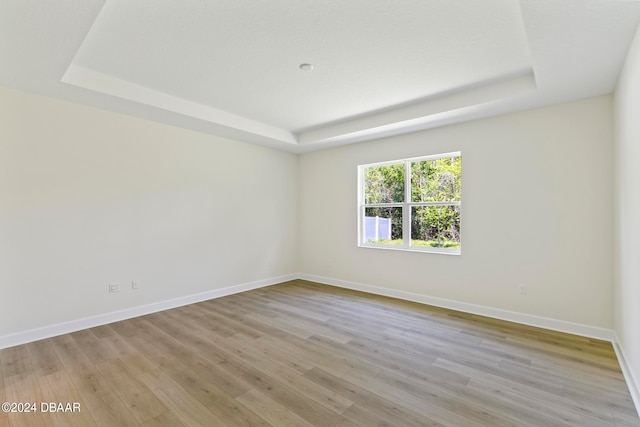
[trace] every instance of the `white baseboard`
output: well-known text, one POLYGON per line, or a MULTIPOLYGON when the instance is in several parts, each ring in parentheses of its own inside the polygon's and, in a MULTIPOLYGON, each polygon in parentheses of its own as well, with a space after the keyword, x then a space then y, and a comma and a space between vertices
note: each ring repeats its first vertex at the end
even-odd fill
POLYGON ((613 342, 617 343, 615 335, 612 330, 515 312, 403 291, 309 274, 298 273, 241 284, 135 307, 33 329, 12 334, 0 336, 0 349, 5 348, 81 330, 190 304, 234 294, 296 279, 302 279, 344 288, 411 301, 514 322, 613 342))
POLYGON ((615 342, 615 335, 613 330, 575 323, 549 318, 505 310, 468 303, 442 298, 434 297, 370 285, 308 274, 300 274, 297 276, 301 279, 374 294, 445 308, 523 324, 607 341, 615 342))
POLYGON ((222 288, 172 299, 93 316, 33 329, 8 335, 0 336, 0 349, 6 348, 81 330, 111 323, 186 305, 230 295, 280 283, 296 279, 300 275, 294 274, 286 275, 222 288))
POLYGON ((631 367, 627 362, 623 347, 620 344, 620 342, 616 334, 613 346, 630 393, 638 414, 640 417, 640 377, 635 375, 631 367))

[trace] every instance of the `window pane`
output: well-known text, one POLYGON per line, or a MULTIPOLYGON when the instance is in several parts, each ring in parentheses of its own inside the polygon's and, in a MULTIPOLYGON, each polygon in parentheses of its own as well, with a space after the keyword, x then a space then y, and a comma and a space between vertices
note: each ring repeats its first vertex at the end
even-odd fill
POLYGON ((402 207, 390 207, 388 208, 365 208, 364 227, 364 243, 370 243, 394 245, 402 245, 402 207))
POLYGON ((403 163, 389 165, 368 167, 364 171, 364 182, 365 204, 380 203, 396 203, 404 201, 404 187, 405 171, 403 163))
POLYGON ((411 211, 411 246, 422 247, 430 247, 456 249, 460 248, 460 206, 430 206, 428 207, 413 207, 411 211))
POLYGON ((411 163, 411 192, 412 202, 430 202, 453 201, 460 201, 461 187, 461 157, 457 157, 420 161, 411 163))

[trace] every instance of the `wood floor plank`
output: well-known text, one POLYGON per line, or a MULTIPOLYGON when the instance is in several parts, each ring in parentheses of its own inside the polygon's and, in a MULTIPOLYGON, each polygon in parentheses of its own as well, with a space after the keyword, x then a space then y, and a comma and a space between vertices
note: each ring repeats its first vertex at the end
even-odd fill
POLYGON ((396 383, 401 383, 405 387, 397 387, 393 382, 382 380, 376 377, 347 375, 343 379, 364 388, 368 389, 396 404, 439 422, 444 425, 448 425, 452 419, 456 419, 468 426, 476 426, 480 427, 489 425, 498 427, 515 426, 512 422, 501 417, 487 412, 481 408, 467 402, 456 399, 450 395, 438 393, 424 389, 419 392, 406 387, 407 381, 402 381, 398 375, 396 383))
POLYGON ((540 399, 536 393, 532 392, 527 395, 524 395, 518 391, 514 391, 512 384, 501 383, 500 381, 489 381, 481 379, 474 379, 468 384, 468 389, 487 394, 491 396, 495 399, 506 401, 510 408, 519 408, 532 411, 533 413, 537 414, 535 418, 537 424, 544 425, 560 425, 565 426, 569 425, 590 426, 614 426, 613 419, 609 412, 587 413, 581 413, 580 408, 568 407, 551 403, 546 399, 540 399))
POLYGON ((344 411, 343 416, 357 423, 367 425, 372 416, 386 423, 392 423, 393 425, 412 426, 439 426, 443 425, 430 417, 417 413, 411 409, 390 401, 374 391, 361 387, 342 378, 333 375, 319 368, 315 368, 305 374, 307 378, 346 397, 356 404, 344 411), (361 420, 357 415, 363 412, 360 407, 365 408, 369 415, 361 420))
POLYGON ((109 360, 95 365, 97 371, 112 388, 120 399, 127 407, 136 419, 141 424, 154 418, 167 411, 167 407, 161 403, 152 391, 136 378, 131 376, 128 372, 123 362, 119 360, 109 360))
POLYGON ((539 426, 552 427, 617 426, 640 427, 638 415, 610 343, 450 310, 300 280, 296 280, 89 329, 0 351, 0 401, 81 402, 80 414, 0 414, 0 427, 81 425, 168 426, 265 426, 269 425, 340 426, 539 426))
POLYGON ((97 326, 99 327, 94 327, 89 329, 96 337, 100 339, 110 337, 117 335, 116 331, 110 326, 112 325, 106 324, 108 325, 97 326))
POLYGON ((315 426, 308 422, 285 407, 273 401, 258 391, 252 389, 236 399, 254 411, 273 426, 309 427, 315 426))
POLYGON ((531 366, 551 372, 560 377, 576 379, 585 378, 593 379, 612 386, 617 389, 620 385, 625 384, 624 376, 620 370, 587 363, 583 361, 558 357, 553 357, 548 355, 544 355, 536 358, 532 358, 531 366))
MULTIPOLYGON (((159 340, 146 337, 137 338, 148 351, 144 353, 146 358, 153 361, 159 369, 163 370, 168 375, 175 380, 179 378, 189 378, 193 376, 201 378, 214 384, 228 395, 234 397, 244 393, 253 387, 244 381, 232 375, 219 365, 220 360, 213 357, 208 358, 196 352, 192 352, 191 356, 188 358, 181 356, 182 352, 176 353, 174 345, 164 343, 159 340)), ((144 369, 139 372, 145 372, 150 369, 144 369)))
POLYGON ((28 412, 9 412, 8 417, 9 425, 17 427, 27 426, 26 427, 54 426, 50 413, 40 411, 40 403, 45 401, 38 383, 37 378, 32 372, 27 372, 21 375, 15 374, 9 377, 5 378, 6 396, 6 401, 13 403, 27 403, 35 405, 35 409, 32 409, 28 412))
POLYGON ((135 355, 139 353, 137 349, 133 346, 129 340, 117 334, 111 336, 106 336, 100 339, 102 343, 107 346, 116 357, 122 359, 128 356, 135 355))
POLYGON ((97 425, 102 426, 127 425, 138 426, 138 422, 125 403, 120 400, 115 391, 96 369, 92 366, 82 366, 78 368, 68 369, 67 373, 86 405, 97 425))
POLYGON ((71 404, 72 412, 63 412, 50 414, 54 426, 61 427, 88 427, 97 425, 89 411, 85 401, 80 395, 64 370, 59 370, 50 374, 38 377, 38 382, 42 391, 43 401, 39 403, 62 403, 66 409, 67 404, 71 404), (76 403, 78 409, 76 412, 76 403))
POLYGON ((637 416, 614 413, 613 415, 616 427, 634 427, 638 425, 637 416))
POLYGON ((202 404, 168 376, 162 372, 147 372, 140 375, 140 380, 148 386, 156 395, 161 402, 171 410, 171 411, 183 424, 191 426, 229 426, 202 404))
POLYGON ((333 317, 319 310, 318 311, 312 310, 308 308, 300 308, 284 303, 280 302, 268 301, 266 306, 272 307, 277 312, 288 313, 299 316, 308 320, 319 322, 326 322, 332 319, 333 317))
MULTIPOLYGON (((133 365, 128 365, 127 369, 134 375, 138 377, 141 373, 162 371, 166 375, 190 393, 195 399, 208 408, 218 417, 228 424, 236 426, 259 426, 266 424, 247 408, 243 407, 239 402, 235 401, 233 397, 244 393, 251 388, 237 379, 229 376, 227 372, 204 358, 197 356, 198 363, 190 364, 184 364, 180 362, 166 363, 166 357, 160 354, 164 352, 161 346, 155 347, 157 342, 151 339, 147 342, 152 351, 148 353, 149 359, 139 360, 133 365), (152 360, 158 360, 158 365, 153 364, 152 360)), ((142 336, 137 339, 142 340, 142 336)))
POLYGON ((6 379, 14 376, 18 376, 22 378, 33 375, 33 371, 29 353, 26 346, 17 346, 2 350, 0 360, 3 376, 6 379))
POLYGON ((107 361, 111 361, 117 358, 117 355, 101 340, 89 329, 75 332, 70 334, 79 349, 83 352, 85 356, 95 364, 107 361))
MULTIPOLYGON (((354 404, 345 411, 342 415, 345 418, 357 423, 362 426, 389 427, 397 427, 399 424, 398 420, 391 420, 382 417, 374 411, 372 411, 368 408, 357 404, 354 404)), ((401 424, 404 426, 410 427, 440 426, 440 424, 438 423, 422 420, 414 424, 401 424)))
POLYGON ((162 414, 140 425, 146 427, 190 427, 183 423, 178 417, 168 410, 162 414))
POLYGON ((328 371, 340 376, 354 368, 355 363, 361 364, 366 363, 355 358, 351 360, 345 357, 330 352, 320 351, 311 342, 301 339, 292 335, 287 337, 262 337, 256 340, 256 346, 261 347, 269 345, 275 347, 284 354, 282 360, 292 360, 299 372, 305 372, 314 367, 318 366, 328 371))
POLYGON ((529 384, 525 384, 518 381, 468 366, 464 366, 450 361, 437 361, 438 366, 447 366, 451 369, 463 371, 472 378, 467 387, 482 390, 488 390, 493 387, 497 395, 506 393, 515 401, 525 401, 525 405, 546 414, 556 414, 555 419, 576 425, 581 425, 589 419, 599 419, 600 425, 614 425, 609 410, 597 410, 579 401, 566 400, 561 396, 545 390, 533 387, 529 384), (558 409, 558 402, 562 402, 558 409))
POLYGON ((252 320, 257 322, 269 325, 280 330, 284 332, 298 337, 302 339, 307 339, 313 335, 313 332, 306 330, 303 328, 293 324, 287 322, 280 319, 267 316, 263 314, 255 313, 250 314, 245 317, 252 320))
POLYGON ((171 377, 203 405, 208 408, 225 423, 231 426, 246 427, 267 427, 269 424, 261 418, 254 412, 239 401, 225 393, 212 382, 192 373, 189 371, 183 371, 183 375, 171 377))
MULTIPOLYGON (((473 403, 493 413, 499 414, 507 420, 514 422, 518 426, 531 426, 566 427, 568 424, 555 417, 550 416, 546 411, 542 411, 530 405, 519 405, 512 400, 513 396, 507 393, 510 396, 506 399, 501 389, 497 393, 490 388, 476 389, 472 387, 466 387, 463 389, 455 390, 455 395, 461 400, 473 403)), ((445 394, 453 390, 446 389, 445 394)))
MULTIPOLYGON (((264 358, 258 353, 258 355, 245 360, 252 365, 268 375, 275 377, 295 390, 339 415, 354 403, 332 391, 304 378, 300 373, 293 370, 275 360, 268 357, 264 358)), ((245 352, 256 354, 252 349, 254 340, 246 339, 242 342, 238 343, 245 352)))
POLYGON ((257 339, 252 339, 239 334, 227 338, 220 344, 234 350, 249 354, 255 358, 260 358, 280 365, 289 370, 302 374, 312 368, 314 365, 299 355, 294 354, 284 351, 276 345, 274 345, 274 341, 268 338, 263 340, 257 339))
POLYGON ((243 360, 229 359, 224 362, 225 369, 249 383, 258 391, 266 395, 271 399, 288 408, 291 412, 295 413, 315 425, 320 426, 347 426, 353 424, 338 416, 333 412, 323 406, 316 403, 312 400, 282 382, 278 379, 271 377, 243 360))
POLYGON ((58 357, 50 340, 41 340, 24 345, 30 355, 30 362, 34 372, 39 377, 46 376, 64 370, 64 366, 58 357))
POLYGON ((70 334, 62 335, 50 339, 55 352, 66 370, 83 369, 92 365, 93 363, 83 352, 70 334))
MULTIPOLYGON (((339 414, 352 403, 333 393, 305 380, 299 376, 297 370, 300 366, 294 362, 290 363, 286 358, 279 358, 280 354, 272 358, 273 352, 259 352, 253 346, 245 345, 253 340, 247 337, 249 341, 244 341, 236 339, 210 337, 210 341, 229 354, 223 354, 222 359, 227 360, 227 356, 231 355, 245 362, 253 368, 257 369, 267 376, 276 376, 283 382, 295 388, 297 392, 339 414)), ((202 349, 204 354, 210 354, 216 351, 213 347, 202 347, 203 343, 190 341, 202 349)), ((163 330, 171 331, 172 325, 163 324, 163 330)), ((181 340, 185 341, 185 336, 183 332, 181 340)), ((310 365, 301 372, 308 370, 310 365)))
MULTIPOLYGON (((2 365, 0 362, 0 403, 7 402, 6 393, 5 379, 3 374, 2 365)), ((9 424, 8 415, 5 411, 0 411, 0 427, 8 427, 9 424)))
POLYGON ((176 310, 176 314, 181 316, 182 318, 191 320, 196 324, 207 329, 211 332, 220 330, 218 334, 222 337, 226 337, 241 333, 256 338, 262 335, 257 331, 244 323, 218 312, 207 309, 208 305, 205 303, 193 304, 193 310, 190 305, 188 309, 181 310, 176 310))
POLYGON ((325 325, 321 322, 306 319, 304 316, 300 316, 292 313, 280 312, 276 318, 279 322, 283 322, 288 325, 294 325, 298 328, 302 328, 304 331, 312 333, 314 335, 319 335, 343 344, 350 342, 353 338, 353 336, 341 333, 330 327, 325 325))

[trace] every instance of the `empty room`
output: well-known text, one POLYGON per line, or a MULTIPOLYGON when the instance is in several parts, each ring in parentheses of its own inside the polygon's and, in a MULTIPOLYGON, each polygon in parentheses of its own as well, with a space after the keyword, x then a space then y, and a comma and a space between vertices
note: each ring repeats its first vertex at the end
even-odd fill
POLYGON ((294 1, 138 0, 0 0, 0 426, 640 426, 640 166, 640 0, 300 0, 294 1))

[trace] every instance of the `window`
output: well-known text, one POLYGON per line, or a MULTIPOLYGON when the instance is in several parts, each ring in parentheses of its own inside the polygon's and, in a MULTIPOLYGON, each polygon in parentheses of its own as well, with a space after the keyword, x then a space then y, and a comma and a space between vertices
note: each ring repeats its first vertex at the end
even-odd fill
POLYGON ((460 152, 455 152, 431 156, 358 166, 358 196, 359 200, 358 245, 364 247, 395 249, 456 254, 461 252, 460 226, 461 206, 461 173, 462 161, 460 152))

